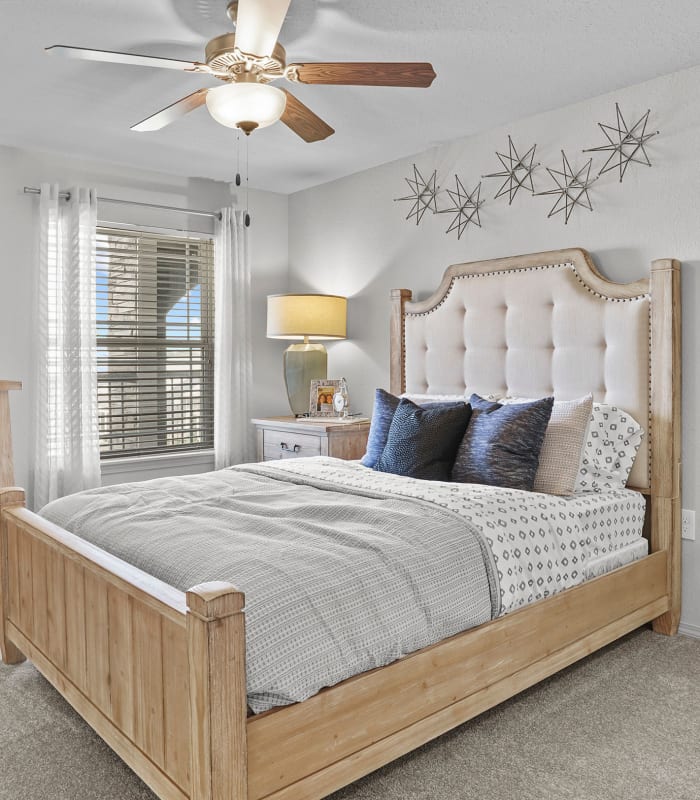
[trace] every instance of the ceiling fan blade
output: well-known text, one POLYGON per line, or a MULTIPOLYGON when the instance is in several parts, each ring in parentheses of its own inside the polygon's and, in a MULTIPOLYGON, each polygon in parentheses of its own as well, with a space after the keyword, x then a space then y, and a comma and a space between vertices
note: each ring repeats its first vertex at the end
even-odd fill
POLYGON ((325 139, 334 133, 334 129, 325 122, 313 112, 296 97, 287 90, 283 90, 287 97, 286 108, 280 120, 299 136, 307 142, 313 142, 325 139))
POLYGON ((290 64, 287 69, 291 77, 302 83, 315 84, 361 85, 428 88, 437 75, 430 63, 353 62, 339 62, 337 63, 314 63, 290 64))
POLYGON ((131 130, 141 132, 148 132, 158 130, 168 125, 199 107, 205 103, 208 90, 207 88, 202 88, 159 111, 131 127, 131 130))
POLYGON ((194 72, 205 71, 200 68, 207 66, 199 63, 151 56, 138 55, 126 53, 57 45, 45 48, 48 54, 59 54, 72 59, 88 60, 115 63, 171 69, 190 71, 194 72))
POLYGON ((262 57, 271 55, 276 43, 290 4, 291 0, 239 0, 236 22, 235 44, 238 49, 245 53, 262 57))

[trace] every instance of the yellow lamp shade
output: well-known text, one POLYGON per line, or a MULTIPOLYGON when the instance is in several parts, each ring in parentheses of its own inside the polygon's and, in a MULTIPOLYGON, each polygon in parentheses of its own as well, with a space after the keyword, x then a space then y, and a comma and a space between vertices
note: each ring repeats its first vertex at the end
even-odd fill
POLYGON ((267 296, 267 338, 294 340, 333 340, 347 338, 347 299, 342 296, 314 294, 280 294, 267 296))

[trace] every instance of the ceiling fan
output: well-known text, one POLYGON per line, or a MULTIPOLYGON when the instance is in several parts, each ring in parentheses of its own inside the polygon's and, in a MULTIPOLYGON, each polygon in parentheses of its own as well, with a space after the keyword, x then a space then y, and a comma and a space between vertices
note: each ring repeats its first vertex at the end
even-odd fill
POLYGON ((323 140, 335 131, 289 91, 270 85, 272 81, 284 77, 292 83, 413 87, 429 87, 436 76, 431 63, 382 63, 366 62, 286 63, 286 51, 277 39, 292 0, 234 0, 228 4, 227 13, 236 31, 218 36, 206 43, 204 62, 192 62, 158 57, 57 45, 46 48, 48 53, 58 53, 70 58, 164 68, 209 75, 223 81, 225 85, 214 88, 201 88, 132 126, 133 131, 154 131, 162 128, 205 104, 214 119, 225 126, 242 129, 248 136, 253 130, 281 121, 308 143, 323 140))

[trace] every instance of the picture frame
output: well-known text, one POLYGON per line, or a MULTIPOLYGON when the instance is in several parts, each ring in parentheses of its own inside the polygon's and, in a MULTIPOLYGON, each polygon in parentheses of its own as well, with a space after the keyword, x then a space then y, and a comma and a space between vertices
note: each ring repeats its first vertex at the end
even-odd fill
POLYGON ((311 381, 310 388, 309 413, 309 417, 335 417, 339 416, 333 405, 333 395, 347 382, 341 377, 340 379, 315 379, 311 381))

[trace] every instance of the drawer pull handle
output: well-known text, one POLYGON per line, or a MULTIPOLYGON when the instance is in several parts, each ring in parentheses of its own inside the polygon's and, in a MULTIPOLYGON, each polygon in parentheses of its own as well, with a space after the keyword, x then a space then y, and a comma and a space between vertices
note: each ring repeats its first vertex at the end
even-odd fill
POLYGON ((280 448, 282 451, 289 452, 297 453, 301 451, 301 446, 297 444, 293 445, 293 447, 289 447, 288 443, 282 442, 280 444, 280 448))

